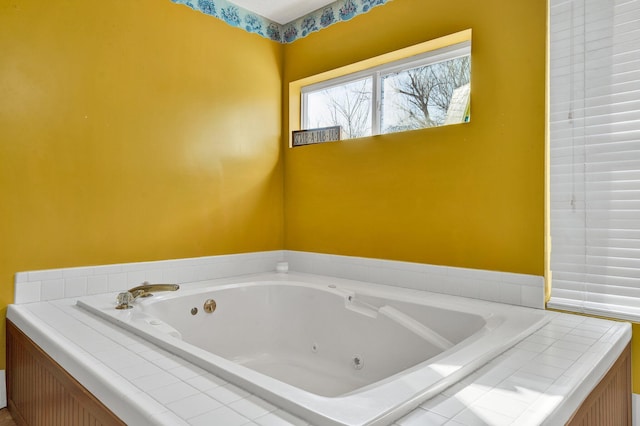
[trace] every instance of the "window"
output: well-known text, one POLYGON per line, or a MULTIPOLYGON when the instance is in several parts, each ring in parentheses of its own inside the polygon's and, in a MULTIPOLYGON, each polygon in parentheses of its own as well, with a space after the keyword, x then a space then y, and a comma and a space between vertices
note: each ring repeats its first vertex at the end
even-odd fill
POLYGON ((550 5, 550 189, 551 260, 552 284, 550 307, 638 321, 640 317, 640 32, 638 25, 640 14, 640 1, 623 2, 579 0, 551 0, 550 5))
POLYGON ((469 121, 470 75, 471 64, 470 51, 470 42, 466 41, 408 58, 384 64, 358 72, 302 87, 302 98, 301 119, 303 129, 309 129, 340 126, 342 130, 342 139, 347 139, 460 123, 469 121))
POLYGON ((370 136, 373 128, 372 123, 373 80, 370 76, 365 78, 352 80, 331 86, 310 91, 303 91, 303 115, 304 129, 318 128, 334 126, 340 126, 342 130, 342 139, 349 139, 370 136))

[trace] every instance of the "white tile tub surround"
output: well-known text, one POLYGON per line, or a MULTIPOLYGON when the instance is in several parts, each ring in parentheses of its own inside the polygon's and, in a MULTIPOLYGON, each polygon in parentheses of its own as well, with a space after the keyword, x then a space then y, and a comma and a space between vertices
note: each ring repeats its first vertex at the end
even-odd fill
MULTIPOLYGON (((278 250, 273 251, 169 260, 20 272, 15 275, 14 304, 22 304, 122 291, 147 281, 152 282, 184 283, 271 271, 278 268, 400 287, 467 297, 542 309, 544 305, 544 278, 539 276, 469 269, 396 261, 295 251, 278 250)), ((0 408, 5 405, 6 395, 3 376, 0 376, 0 408)))
MULTIPOLYGON (((75 299, 60 300, 9 306, 7 316, 14 323, 126 423, 140 425, 207 425, 214 417, 222 425, 304 425, 308 423, 265 401, 153 345, 140 338, 98 318, 75 306, 75 299)), ((563 424, 614 362, 631 338, 631 328, 629 324, 557 313, 545 312, 552 319, 549 323, 472 374, 394 423, 398 426, 439 424, 458 425, 508 425, 563 424)))
POLYGON ((273 271, 279 261, 287 261, 289 270, 446 294, 541 309, 544 309, 544 277, 538 276, 377 259, 283 250, 274 251, 170 260, 24 272, 15 274, 15 292, 14 303, 19 304, 122 291, 146 281, 153 282, 184 283, 247 274, 273 271))
POLYGON ((122 291, 147 281, 151 282, 184 283, 248 274, 273 271, 277 262, 282 261, 285 254, 282 250, 170 260, 72 268, 64 268, 38 271, 20 272, 15 275, 15 290, 14 303, 19 304, 55 300, 66 298, 122 291))
POLYGON ((289 264, 289 269, 294 271, 335 277, 446 294, 534 308, 544 309, 544 277, 540 276, 443 266, 397 261, 293 251, 285 251, 284 258, 289 264))

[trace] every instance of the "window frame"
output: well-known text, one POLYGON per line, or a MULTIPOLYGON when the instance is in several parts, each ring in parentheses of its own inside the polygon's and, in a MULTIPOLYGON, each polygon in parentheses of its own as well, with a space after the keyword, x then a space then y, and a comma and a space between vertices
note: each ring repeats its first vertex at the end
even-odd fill
POLYGON ((466 56, 471 57, 471 39, 449 45, 408 57, 388 62, 358 71, 306 85, 300 88, 300 118, 301 129, 306 130, 310 129, 308 123, 308 94, 349 84, 368 78, 372 78, 371 121, 371 136, 395 133, 395 132, 382 133, 381 129, 382 105, 382 79, 388 75, 434 64, 466 56))

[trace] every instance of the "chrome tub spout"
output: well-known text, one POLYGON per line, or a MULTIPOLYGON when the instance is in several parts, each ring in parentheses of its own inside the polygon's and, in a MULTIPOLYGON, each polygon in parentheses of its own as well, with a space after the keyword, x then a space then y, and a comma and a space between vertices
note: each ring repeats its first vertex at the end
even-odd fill
POLYGON ((151 284, 145 281, 140 285, 132 288, 125 292, 119 293, 117 297, 117 303, 116 309, 129 309, 133 307, 131 304, 137 297, 148 297, 154 294, 151 292, 164 291, 176 291, 181 287, 177 284, 151 284))

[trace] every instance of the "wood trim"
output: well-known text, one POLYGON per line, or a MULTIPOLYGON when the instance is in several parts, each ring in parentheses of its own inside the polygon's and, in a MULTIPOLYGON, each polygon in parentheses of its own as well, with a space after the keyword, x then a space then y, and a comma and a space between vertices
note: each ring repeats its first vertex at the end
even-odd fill
POLYGON ((611 368, 590 394, 586 398, 567 423, 568 426, 591 426, 612 425, 623 426, 632 424, 631 403, 631 350, 629 344, 611 368))
POLYGON ((126 425, 121 420, 49 356, 8 319, 6 323, 7 349, 7 391, 9 411, 18 425, 43 426, 97 426, 126 425))

